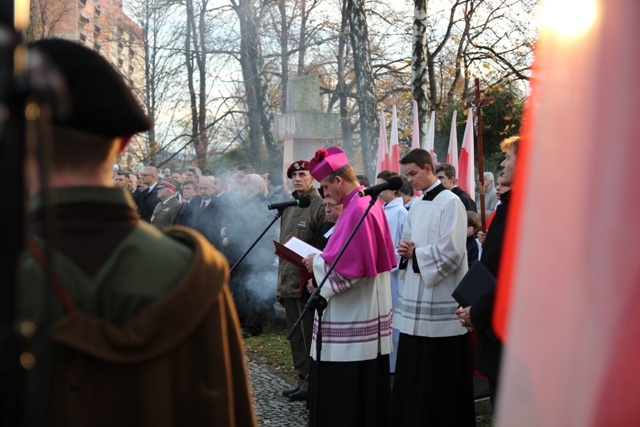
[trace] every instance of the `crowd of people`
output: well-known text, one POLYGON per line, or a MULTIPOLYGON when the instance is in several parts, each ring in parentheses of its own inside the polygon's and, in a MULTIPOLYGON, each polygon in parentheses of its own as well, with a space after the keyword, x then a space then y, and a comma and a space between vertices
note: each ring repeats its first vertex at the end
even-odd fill
MULTIPOLYGON (((230 285, 241 321, 243 338, 248 338, 262 333, 263 320, 275 315, 273 306, 276 301, 276 282, 286 283, 286 277, 278 281, 278 274, 287 274, 278 271, 278 259, 274 253, 273 240, 279 240, 280 225, 287 222, 286 215, 282 221, 275 221, 275 213, 267 209, 270 204, 282 202, 293 198, 283 180, 281 171, 274 170, 258 175, 251 165, 238 165, 214 176, 203 174, 200 168, 190 165, 183 172, 166 168, 162 171, 153 166, 143 166, 135 173, 114 169, 114 185, 128 189, 135 201, 140 218, 160 228, 176 225, 186 226, 196 230, 225 255, 231 267, 230 285)), ((311 234, 324 217, 320 202, 314 200, 310 208, 301 212, 314 212, 314 219, 306 232, 311 234)), ((299 171, 293 171, 289 176, 293 188, 301 194, 312 191, 310 179, 302 185, 298 177, 299 171)), ((287 290, 279 290, 280 301, 286 306, 287 290)))
MULTIPOLYGON (((158 226, 183 225, 196 229, 225 254, 231 265, 231 289, 241 319, 244 338, 261 334, 263 320, 277 299, 284 309, 293 365, 297 375, 296 387, 281 392, 290 401, 307 401, 311 425, 332 425, 338 418, 354 426, 365 412, 371 415, 364 425, 420 425, 426 418, 437 425, 475 425, 473 372, 489 380, 491 400, 495 400, 497 387, 496 368, 486 369, 482 361, 488 347, 496 359, 495 335, 488 344, 471 325, 471 307, 461 308, 451 294, 474 262, 481 260, 486 234, 482 229, 478 207, 473 197, 457 186, 456 168, 449 164, 435 165, 428 151, 413 150, 401 159, 403 187, 382 191, 358 230, 339 261, 335 259, 368 203, 356 194, 371 183, 364 176, 356 176, 341 148, 321 149, 313 159, 295 161, 286 169, 287 183, 278 170, 260 175, 245 164, 214 177, 203 175, 198 167, 190 167, 183 173, 167 170, 161 177, 153 166, 142 168, 137 176, 128 172, 114 172, 116 186, 128 187, 137 203, 140 217, 151 210, 149 222, 158 226), (283 243, 293 237, 313 245, 321 255, 305 259, 307 270, 275 256, 271 240, 283 243), (309 207, 281 209, 279 222, 272 224, 268 204, 309 197, 309 207), (324 278, 328 285, 318 295, 328 302, 323 312, 304 310, 309 296, 324 278), (158 200, 154 210, 144 206, 155 192, 158 200), (479 363, 473 360, 475 341, 481 342, 476 353, 479 363), (137 179, 146 189, 130 187, 137 179), (323 341, 321 353, 317 352, 319 334, 323 341), (268 235, 254 242, 265 229, 268 235)), ((499 173, 495 207, 486 211, 487 225, 506 203, 510 179, 499 173)), ((382 183, 399 174, 386 170, 378 174, 376 183, 382 183)), ((476 320, 478 329, 490 330, 488 323, 476 320)), ((491 236, 489 247, 502 245, 491 236)), ((485 263, 496 263, 485 254, 485 263)), ((491 189, 491 176, 485 183, 491 189)))
MULTIPOLYGON (((310 426, 362 426, 475 425, 473 378, 474 368, 489 380, 491 401, 496 405, 501 344, 490 327, 495 292, 488 292, 473 306, 461 307, 451 295, 476 259, 497 277, 519 137, 502 142, 506 157, 496 193, 495 213, 485 234, 480 228, 475 200, 456 185, 455 168, 447 164, 436 167, 429 151, 413 149, 401 159, 404 186, 365 195, 365 177, 357 176, 345 152, 338 147, 320 148, 311 159, 294 161, 285 171, 273 170, 260 175, 249 165, 241 165, 213 176, 192 165, 182 172, 148 165, 133 173, 111 167, 134 134, 147 130, 150 123, 116 71, 100 55, 70 41, 49 40, 34 43, 30 49, 53 61, 72 90, 73 115, 53 115, 52 169, 43 181, 35 152, 27 163, 29 203, 29 249, 20 263, 19 314, 39 327, 27 345, 40 361, 29 374, 27 407, 32 415, 45 414, 57 425, 169 425, 226 425, 256 426, 241 338, 256 336, 277 299, 284 310, 297 384, 281 393, 287 400, 307 402, 310 426), (294 237, 317 248, 296 265, 276 256, 273 241, 286 242, 294 237), (50 284, 55 298, 51 307, 44 303, 50 284), (89 103, 82 88, 98 92, 89 103), (477 347, 472 351, 472 333, 477 347)), ((376 178, 380 184, 398 174, 384 170, 376 178)))

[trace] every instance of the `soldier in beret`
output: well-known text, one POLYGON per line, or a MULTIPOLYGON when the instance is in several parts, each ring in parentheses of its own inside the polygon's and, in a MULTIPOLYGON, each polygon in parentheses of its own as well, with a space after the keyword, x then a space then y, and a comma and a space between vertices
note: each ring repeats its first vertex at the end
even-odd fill
MULTIPOLYGON (((309 243, 313 237, 315 232, 325 221, 325 216, 320 195, 313 185, 314 180, 309 171, 309 162, 301 160, 292 163, 287 170, 287 177, 291 179, 295 190, 291 193, 293 198, 310 197, 311 203, 308 208, 290 207, 286 208, 282 214, 280 226, 280 242, 283 243, 293 236, 309 243)), ((313 313, 311 310, 306 312, 304 317, 290 339, 290 343, 294 365, 297 375, 297 383, 295 388, 282 391, 282 395, 293 401, 306 401, 308 393, 308 383, 312 334, 313 313)), ((306 303, 307 294, 303 295, 300 288, 300 276, 305 273, 297 266, 283 259, 279 259, 277 295, 284 304, 287 329, 290 330, 300 315, 306 303)))
POLYGON ((257 424, 249 389, 242 341, 235 308, 228 287, 228 261, 199 234, 185 227, 167 228, 165 232, 139 219, 131 194, 113 186, 111 166, 134 134, 147 131, 152 124, 117 71, 100 54, 72 41, 48 38, 28 45, 33 69, 46 62, 55 73, 66 109, 54 104, 51 131, 48 175, 40 168, 36 150, 27 154, 25 170, 30 198, 27 218, 28 246, 18 267, 17 303, 19 322, 28 321, 35 325, 35 333, 26 340, 25 354, 32 353, 26 377, 25 425, 94 426, 253 426, 257 424), (36 418, 46 416, 46 423, 36 418))

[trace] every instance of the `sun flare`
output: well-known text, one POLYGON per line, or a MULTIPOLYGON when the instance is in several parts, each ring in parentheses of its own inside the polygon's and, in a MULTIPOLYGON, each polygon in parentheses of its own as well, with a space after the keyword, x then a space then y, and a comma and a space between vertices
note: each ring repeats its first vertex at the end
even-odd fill
POLYGON ((542 7, 540 18, 540 27, 551 30, 564 37, 573 37, 578 36, 590 28, 595 21, 597 13, 597 0, 546 0, 542 7))

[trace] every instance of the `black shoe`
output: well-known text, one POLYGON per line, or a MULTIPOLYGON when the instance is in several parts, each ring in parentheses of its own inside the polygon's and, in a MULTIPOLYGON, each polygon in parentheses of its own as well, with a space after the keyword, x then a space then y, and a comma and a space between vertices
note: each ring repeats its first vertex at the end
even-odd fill
POLYGON ((307 392, 303 390, 297 390, 299 391, 293 393, 288 396, 289 401, 306 401, 307 399, 307 392))
POLYGON ((299 388, 295 388, 293 389, 288 389, 281 392, 283 393, 281 393, 283 397, 287 397, 294 393, 298 392, 301 389, 299 388))
POLYGON ((242 337, 245 338, 250 338, 254 336, 252 333, 247 330, 243 329, 242 332, 242 337))

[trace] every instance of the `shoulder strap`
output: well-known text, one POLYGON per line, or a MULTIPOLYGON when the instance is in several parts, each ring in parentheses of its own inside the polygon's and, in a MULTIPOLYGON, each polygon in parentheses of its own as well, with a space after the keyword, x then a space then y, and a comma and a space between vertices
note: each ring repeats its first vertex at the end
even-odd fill
POLYGON ((33 237, 29 237, 27 242, 30 251, 43 269, 48 274, 51 279, 53 287, 53 290, 64 309, 67 314, 71 314, 76 310, 72 299, 66 290, 59 276, 47 259, 44 251, 42 247, 33 237))

